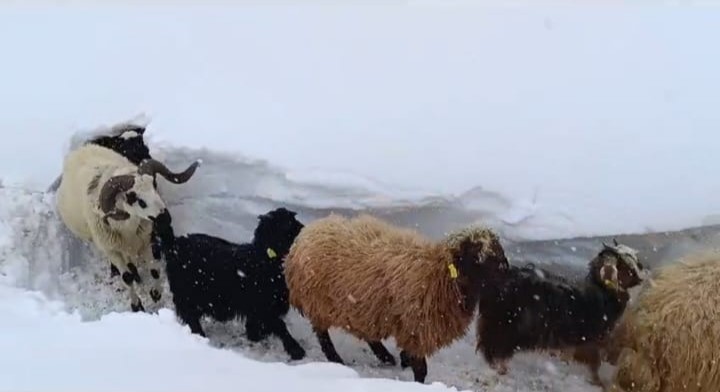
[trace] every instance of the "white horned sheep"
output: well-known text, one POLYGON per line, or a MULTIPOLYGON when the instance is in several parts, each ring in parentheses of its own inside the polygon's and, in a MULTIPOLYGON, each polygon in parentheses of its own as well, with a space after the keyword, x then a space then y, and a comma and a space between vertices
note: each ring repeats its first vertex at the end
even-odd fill
POLYGON ((608 344, 608 362, 618 365, 613 383, 608 389, 612 391, 639 392, 709 392, 720 391, 720 254, 716 251, 705 251, 689 255, 677 262, 658 268, 652 284, 642 291, 633 307, 624 314, 608 344))
POLYGON ((65 158, 61 182, 57 192, 56 203, 60 217, 69 230, 80 239, 92 242, 107 256, 111 264, 118 269, 128 290, 133 311, 145 310, 135 290, 134 282, 141 283, 138 266, 152 266, 151 271, 154 283, 149 293, 154 302, 160 301, 160 268, 153 266, 157 260, 152 256, 151 243, 152 219, 165 210, 166 206, 154 185, 156 173, 176 184, 185 183, 190 179, 202 161, 198 160, 181 173, 173 173, 162 163, 153 159, 146 159, 136 165, 112 149, 93 144, 86 144, 70 152, 65 158))

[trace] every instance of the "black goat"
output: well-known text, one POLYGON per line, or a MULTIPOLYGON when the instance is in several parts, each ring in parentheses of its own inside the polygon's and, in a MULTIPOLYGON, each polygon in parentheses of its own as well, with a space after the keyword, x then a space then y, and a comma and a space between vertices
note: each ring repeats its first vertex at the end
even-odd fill
POLYGON ((202 316, 209 316, 216 320, 224 322, 240 316, 245 318, 247 336, 250 341, 260 341, 272 333, 281 339, 285 350, 292 359, 302 359, 306 352, 290 334, 283 319, 289 309, 288 298, 289 294, 284 275, 284 259, 296 237, 305 226, 294 218, 296 213, 283 208, 279 208, 260 216, 252 243, 238 244, 204 234, 191 234, 175 238, 171 223, 171 215, 166 211, 155 219, 152 237, 153 254, 157 258, 165 258, 168 282, 178 316, 191 327, 191 332, 206 336, 199 322, 202 316))
MULTIPOLYGON (((614 247, 604 244, 601 252, 590 262, 586 279, 575 283, 531 265, 524 267, 512 266, 497 286, 486 288, 487 293, 483 295, 479 306, 478 339, 477 349, 482 352, 487 362, 501 374, 507 373, 506 362, 517 352, 531 350, 554 350, 578 347, 597 348, 612 329, 624 311, 629 299, 628 289, 638 285, 643 281, 644 272, 635 250, 616 242, 614 247)), ((592 372, 593 382, 599 383, 598 371, 600 364, 599 356, 587 362, 592 372)))

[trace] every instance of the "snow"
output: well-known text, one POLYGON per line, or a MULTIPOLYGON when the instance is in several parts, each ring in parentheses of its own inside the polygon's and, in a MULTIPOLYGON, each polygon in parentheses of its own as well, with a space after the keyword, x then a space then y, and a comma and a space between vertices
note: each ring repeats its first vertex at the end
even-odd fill
POLYGON ((289 328, 309 354, 305 360, 290 364, 278 340, 250 344, 241 323, 205 323, 210 340, 191 335, 175 318, 166 285, 161 303, 146 302, 150 314, 130 314, 122 285, 112 280, 97 251, 71 237, 55 214, 52 196, 43 192, 61 171, 63 153, 93 130, 139 115, 149 126, 146 136, 154 156, 180 169, 199 158, 203 163, 193 180, 181 186, 159 182, 179 232, 204 232, 235 241, 249 240, 258 215, 280 205, 296 210, 301 221, 308 222, 332 211, 351 213, 366 211, 437 238, 452 229, 478 221, 494 226, 506 241, 680 229, 720 221, 720 183, 716 178, 719 113, 715 91, 720 91, 720 58, 706 48, 707 37, 717 35, 720 13, 698 7, 602 4, 540 6, 520 3, 414 1, 412 5, 200 6, 117 5, 93 8, 6 6, 0 16, 0 44, 3 48, 0 101, 3 108, 0 171, 0 352, 0 390, 180 390, 365 391, 479 390, 495 392, 565 390, 593 392, 586 369, 540 354, 520 354, 511 362, 509 376, 497 377, 473 350, 474 332, 429 359, 429 385, 414 384, 409 370, 380 366, 365 344, 339 331, 330 331, 349 368, 327 363, 306 320, 293 311, 288 317, 289 328))
POLYGON ((83 322, 80 315, 63 312, 62 304, 45 299, 41 294, 0 285, 0 310, 3 315, 3 322, 0 326, 0 348, 5 355, 0 357, 0 391, 55 391, 100 390, 107 391, 155 391, 162 390, 185 391, 236 391, 239 385, 254 391, 375 391, 381 388, 396 391, 456 391, 438 384, 423 387, 379 379, 360 378, 353 369, 329 363, 311 363, 294 366, 256 361, 229 349, 210 348, 205 339, 189 334, 188 328, 179 325, 172 310, 162 309, 155 315, 119 313, 109 313, 97 321, 83 322))

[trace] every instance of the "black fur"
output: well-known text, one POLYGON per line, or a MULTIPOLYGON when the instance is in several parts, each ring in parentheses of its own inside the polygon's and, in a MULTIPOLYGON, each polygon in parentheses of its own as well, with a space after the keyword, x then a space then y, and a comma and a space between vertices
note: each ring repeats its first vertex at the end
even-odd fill
POLYGON ((168 282, 178 316, 191 327, 192 332, 205 336, 200 323, 201 316, 209 316, 221 322, 241 316, 245 319, 248 339, 258 341, 273 333, 282 340, 285 349, 292 359, 302 359, 306 352, 289 333, 283 318, 289 310, 288 289, 285 281, 283 260, 294 240, 304 226, 295 217, 295 212, 280 208, 260 216, 252 243, 237 244, 205 234, 191 234, 179 237, 174 236, 170 214, 166 211, 155 219, 153 234, 153 253, 165 259, 168 282), (277 255, 271 258, 267 249, 272 249, 277 255))
MULTIPOLYGON (((598 258, 591 263, 586 279, 575 283, 531 265, 523 267, 512 266, 497 286, 489 287, 480 300, 479 309, 481 316, 478 326, 478 350, 482 352, 487 362, 494 368, 503 368, 505 361, 510 359, 516 352, 539 349, 557 349, 586 346, 602 341, 613 328, 616 322, 625 310, 629 297, 626 291, 607 288, 600 280, 598 258)), ((640 282, 636 279, 625 280, 630 288, 640 282)), ((623 268, 618 264, 621 274, 635 273, 623 268)), ((600 256, 612 256, 601 253, 600 256)))
POLYGON ((89 144, 94 144, 108 148, 122 155, 136 165, 138 165, 145 159, 151 159, 149 149, 145 143, 144 138, 145 127, 140 126, 130 125, 114 133, 121 132, 116 135, 102 135, 94 137, 87 142, 89 144), (122 132, 133 131, 137 132, 140 136, 127 139, 121 138, 122 132))

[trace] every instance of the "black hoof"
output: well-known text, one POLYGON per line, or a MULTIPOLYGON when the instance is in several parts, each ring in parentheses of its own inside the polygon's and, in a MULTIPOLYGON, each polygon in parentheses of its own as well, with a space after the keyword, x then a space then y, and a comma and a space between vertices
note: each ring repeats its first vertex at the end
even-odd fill
POLYGON ((382 355, 384 356, 379 357, 380 361, 384 364, 392 366, 394 366, 396 365, 396 361, 394 357, 391 355, 386 355, 388 356, 382 355))
POLYGON ((327 358, 329 362, 337 363, 343 365, 344 365, 344 361, 341 359, 339 355, 332 355, 327 358))
POLYGON ((162 297, 161 293, 157 290, 155 289, 151 289, 149 293, 151 298, 154 302, 158 302, 162 297))
POLYGON ((293 360, 299 360, 303 359, 306 355, 305 351, 302 347, 298 346, 292 348, 288 350, 289 357, 293 360))

